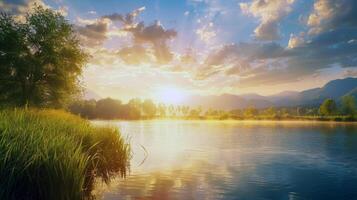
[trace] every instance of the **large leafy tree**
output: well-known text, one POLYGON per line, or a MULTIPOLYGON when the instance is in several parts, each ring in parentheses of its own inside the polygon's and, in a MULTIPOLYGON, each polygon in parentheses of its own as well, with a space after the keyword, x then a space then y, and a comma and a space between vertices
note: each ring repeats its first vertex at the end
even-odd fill
POLYGON ((320 105, 319 112, 322 115, 328 116, 331 115, 336 114, 337 110, 337 106, 335 101, 332 99, 327 99, 320 105))
POLYGON ((147 99, 142 103, 142 107, 144 112, 146 116, 150 118, 155 116, 157 111, 157 107, 156 106, 153 102, 152 100, 148 99, 147 99))
POLYGON ((342 97, 341 102, 341 110, 343 114, 348 115, 352 115, 356 114, 357 109, 356 102, 355 98, 351 95, 346 95, 342 97))
POLYGON ((32 106, 59 107, 63 105, 79 91, 78 78, 82 71, 86 60, 88 56, 81 48, 73 27, 61 14, 52 10, 41 7, 37 7, 32 12, 28 13, 24 22, 20 22, 13 16, 3 13, 0 14, 0 103, 21 106, 27 105, 32 106))

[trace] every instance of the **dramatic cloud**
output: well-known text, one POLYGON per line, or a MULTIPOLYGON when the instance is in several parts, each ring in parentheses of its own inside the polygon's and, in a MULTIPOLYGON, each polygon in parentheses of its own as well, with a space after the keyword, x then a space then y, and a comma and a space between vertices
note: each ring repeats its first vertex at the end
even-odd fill
POLYGON ((205 79, 217 74, 224 73, 231 76, 238 76, 240 79, 239 86, 257 86, 267 84, 277 84, 291 82, 299 80, 310 75, 317 74, 322 70, 335 66, 339 66, 344 68, 357 67, 357 40, 353 39, 357 37, 357 28, 344 28, 320 34, 311 38, 308 42, 299 41, 291 41, 300 39, 293 38, 302 36, 292 36, 289 46, 289 48, 284 48, 275 43, 266 43, 262 44, 256 43, 243 43, 224 46, 219 50, 209 55, 201 69, 197 75, 197 79, 205 79))
POLYGON ((278 45, 274 43, 261 44, 255 43, 242 43, 236 44, 226 45, 219 49, 209 54, 203 65, 201 67, 197 74, 196 78, 200 79, 204 79, 219 73, 223 72, 227 75, 234 75, 238 74, 242 75, 243 73, 252 69, 256 61, 271 59, 280 57, 284 55, 284 49, 278 45))
MULTIPOLYGON (((208 79, 213 76, 223 75, 238 77, 239 83, 235 86, 244 87, 252 87, 287 83, 301 80, 306 77, 319 74, 325 70, 336 66, 348 69, 345 74, 354 75, 355 70, 349 69, 357 66, 357 5, 356 1, 348 0, 335 1, 329 0, 324 1, 317 0, 314 5, 314 9, 308 18, 308 25, 310 29, 310 36, 302 32, 299 34, 291 34, 287 47, 283 47, 276 43, 243 43, 226 45, 208 55, 204 63, 196 73, 196 79, 208 79)), ((256 17, 260 18, 261 24, 256 28, 255 32, 257 39, 264 40, 273 40, 279 38, 277 26, 282 17, 286 16, 291 10, 290 6, 294 1, 279 1, 255 0, 251 3, 246 3, 240 4, 242 11, 247 14, 251 14, 256 17)))
POLYGON ((141 46, 137 45, 130 47, 125 47, 120 50, 119 50, 118 54, 123 61, 127 64, 132 65, 136 65, 148 62, 153 60, 152 58, 152 54, 145 48, 141 46))
POLYGON ((125 15, 120 14, 116 13, 110 14, 112 15, 107 15, 103 16, 103 18, 107 18, 113 21, 118 21, 122 22, 125 26, 131 26, 135 25, 135 20, 138 15, 145 10, 145 7, 141 7, 125 15))
POLYGON ((316 0, 314 4, 314 8, 313 12, 309 15, 307 23, 311 28, 309 32, 311 34, 317 34, 326 31, 333 30, 339 27, 347 27, 345 26, 353 27, 357 26, 357 1, 353 0, 316 0))
POLYGON ((139 14, 145 10, 145 7, 141 7, 129 13, 124 15, 116 13, 110 15, 106 15, 96 20, 85 20, 79 19, 79 22, 86 25, 77 28, 80 35, 85 45, 93 47, 102 45, 104 41, 108 39, 108 36, 131 36, 132 40, 132 44, 119 50, 118 55, 126 64, 135 65, 147 62, 155 62, 158 64, 164 64, 168 63, 172 60, 173 56, 167 42, 172 38, 176 37, 177 33, 174 29, 166 30, 159 21, 155 21, 152 25, 146 26, 143 22, 137 23, 136 19, 139 14), (116 22, 121 22, 121 27, 113 30, 110 29, 110 25, 116 22))
POLYGON ((91 47, 102 45, 104 41, 108 39, 108 36, 123 36, 132 35, 132 45, 122 48, 117 55, 127 64, 135 65, 150 61, 160 64, 164 64, 168 63, 172 60, 173 56, 167 42, 172 38, 176 37, 177 33, 174 29, 166 30, 159 21, 155 21, 152 25, 146 26, 143 22, 137 23, 136 18, 141 12, 145 10, 145 7, 141 7, 125 15, 115 13, 110 15, 106 15, 96 20, 83 20, 79 18, 79 22, 86 25, 84 26, 79 26, 77 29, 84 44, 91 47), (110 25, 115 22, 120 22, 122 25, 120 29, 110 30, 110 25))
POLYGON ((298 35, 291 34, 290 37, 288 44, 289 49, 290 48, 293 48, 298 47, 304 44, 305 43, 304 36, 305 35, 303 31, 302 33, 301 33, 298 35))
POLYGON ((16 15, 20 15, 25 13, 29 11, 31 7, 35 5, 35 4, 44 6, 45 5, 42 1, 42 0, 2 0, 0 2, 0 11, 1 11, 16 15))
POLYGON ((79 36, 83 44, 90 47, 99 46, 107 39, 107 35, 106 35, 109 30, 109 27, 110 21, 103 19, 99 19, 101 20, 96 20, 93 22, 87 22, 90 23, 83 26, 77 26, 77 30, 79 34, 79 36))
POLYGON ((259 18, 260 22, 259 26, 254 31, 256 39, 261 40, 268 40, 268 41, 280 39, 280 36, 278 27, 280 20, 288 14, 291 10, 291 6, 295 0, 253 0, 253 3, 240 3, 240 7, 243 13, 249 15, 259 18))
POLYGON ((126 28, 124 30, 131 33, 133 36, 133 42, 137 45, 141 45, 148 44, 152 46, 157 63, 163 64, 171 61, 174 55, 170 51, 169 47, 167 45, 167 41, 177 36, 177 32, 171 29, 167 30, 163 27, 159 21, 157 21, 151 25, 147 26, 142 22, 132 27, 126 28))

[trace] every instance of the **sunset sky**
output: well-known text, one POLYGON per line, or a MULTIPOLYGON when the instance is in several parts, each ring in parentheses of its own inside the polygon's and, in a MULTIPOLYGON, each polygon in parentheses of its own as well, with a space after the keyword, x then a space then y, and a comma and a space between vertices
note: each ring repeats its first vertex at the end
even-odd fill
POLYGON ((357 75, 356 65, 357 61, 357 1, 353 0, 226 0, 109 0, 102 1, 94 0, 43 0, 0 0, 0 10, 13 13, 22 16, 34 2, 50 7, 63 13, 74 26, 85 48, 92 56, 83 75, 83 84, 90 90, 103 97, 108 96, 125 100, 133 97, 156 98, 168 95, 177 96, 195 94, 203 95, 229 93, 233 94, 254 93, 267 95, 289 90, 302 90, 320 86, 333 79, 357 75))

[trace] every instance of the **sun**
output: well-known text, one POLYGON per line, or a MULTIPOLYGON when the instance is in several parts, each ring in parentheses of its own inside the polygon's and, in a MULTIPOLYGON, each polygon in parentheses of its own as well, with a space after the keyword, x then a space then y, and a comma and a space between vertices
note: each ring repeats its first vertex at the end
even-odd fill
POLYGON ((155 92, 155 96, 154 98, 159 102, 167 104, 178 104, 183 103, 187 95, 185 91, 183 89, 173 86, 164 86, 157 88, 157 91, 155 92))

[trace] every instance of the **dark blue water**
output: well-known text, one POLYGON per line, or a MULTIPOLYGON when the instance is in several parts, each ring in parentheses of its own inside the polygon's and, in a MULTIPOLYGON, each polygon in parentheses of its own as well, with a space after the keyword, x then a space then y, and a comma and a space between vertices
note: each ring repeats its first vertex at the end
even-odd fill
POLYGON ((236 122, 174 121, 135 121, 133 122, 95 122, 99 123, 110 123, 121 128, 123 135, 128 136, 133 147, 133 157, 130 175, 124 180, 120 180, 114 184, 102 195, 105 200, 119 199, 248 199, 267 199, 288 200, 307 199, 342 200, 357 199, 357 125, 349 124, 314 123, 302 123, 236 122))

